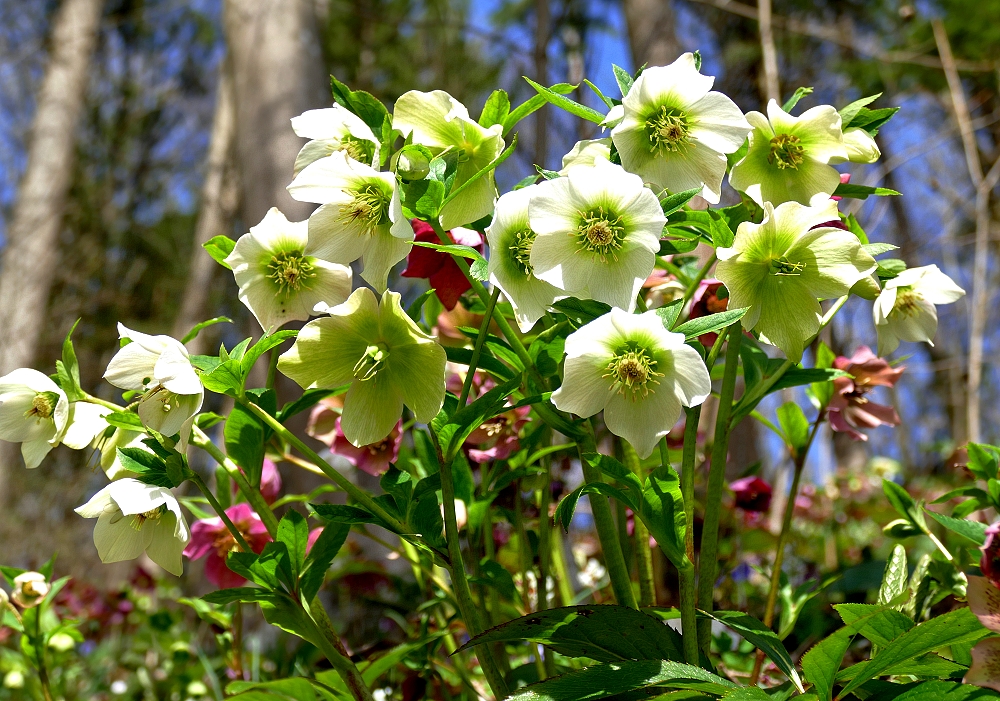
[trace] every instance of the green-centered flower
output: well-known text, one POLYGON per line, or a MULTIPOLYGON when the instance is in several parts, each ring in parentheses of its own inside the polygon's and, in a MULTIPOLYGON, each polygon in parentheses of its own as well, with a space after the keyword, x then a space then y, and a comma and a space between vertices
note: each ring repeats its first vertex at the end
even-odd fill
POLYGON ((622 167, 597 159, 592 167, 573 167, 567 176, 547 181, 536 186, 529 204, 529 225, 536 235, 530 251, 530 262, 534 276, 577 298, 598 300, 629 311, 634 310, 637 293, 653 268, 665 219, 658 200, 637 175, 627 173, 622 167))
POLYGON ((145 553, 156 563, 172 574, 179 576, 183 572, 182 553, 190 537, 190 532, 176 499, 170 490, 146 484, 132 478, 124 478, 113 482, 93 496, 87 503, 74 510, 85 518, 98 518, 94 533, 94 541, 102 562, 110 563, 134 559, 145 553))
POLYGON ((485 230, 490 250, 489 270, 491 283, 499 287, 513 306, 517 323, 523 332, 528 332, 554 301, 564 295, 558 288, 534 276, 530 256, 536 233, 530 228, 528 211, 530 199, 539 186, 534 185, 504 194, 497 202, 492 224, 485 230))
POLYGON ((404 404, 411 409, 418 421, 428 422, 438 413, 444 401, 446 356, 443 348, 417 326, 401 308, 399 293, 388 291, 382 294, 381 304, 372 291, 366 288, 359 288, 342 304, 328 310, 329 316, 313 320, 304 326, 291 349, 279 358, 278 369, 304 388, 333 388, 350 384, 344 402, 341 427, 346 438, 357 447, 378 443, 389 435, 399 419, 404 404))
POLYGON ((875 301, 873 313, 878 339, 878 354, 883 357, 895 350, 901 341, 919 342, 924 341, 932 345, 938 323, 936 305, 953 303, 965 295, 965 291, 935 265, 906 269, 896 277, 885 282, 883 290, 875 301))
POLYGON ((711 380, 701 356, 685 343, 684 335, 667 331, 658 315, 653 311, 635 315, 613 308, 609 313, 589 323, 570 335, 566 341, 565 375, 561 387, 550 397, 557 408, 585 417, 592 416, 603 410, 605 423, 610 431, 628 441, 642 458, 649 457, 657 442, 677 423, 682 406, 691 407, 702 403, 711 392, 711 380))
POLYGON ((744 142, 752 127, 731 98, 711 89, 715 78, 703 75, 697 70, 693 53, 685 53, 669 66, 658 66, 645 69, 636 80, 623 101, 624 115, 611 134, 625 168, 658 188, 678 192, 700 187, 704 198, 711 203, 719 203, 722 182, 727 166, 726 154, 736 152, 744 142))
POLYGON ((769 202, 776 206, 784 202, 793 201, 808 205, 820 205, 830 197, 840 183, 840 174, 828 164, 836 159, 847 160, 849 156, 844 140, 841 116, 832 106, 824 105, 811 108, 798 117, 790 116, 772 99, 767 106, 768 117, 758 112, 750 112, 746 116, 753 128, 749 136, 748 151, 745 157, 733 166, 730 175, 730 183, 736 190, 744 192, 760 205, 769 202))
POLYGON ((308 236, 308 222, 291 222, 276 208, 272 208, 258 225, 253 227, 237 241, 235 248, 226 260, 232 269, 239 288, 239 298, 249 308, 265 331, 270 331, 292 320, 308 320, 318 302, 330 307, 342 303, 350 295, 352 274, 350 268, 315 256, 308 236))
POLYGON ((340 264, 347 265, 360 258, 363 262, 362 278, 381 292, 386 289, 389 269, 406 257, 412 246, 413 230, 403 215, 394 174, 378 172, 369 166, 350 159, 342 150, 309 165, 298 174, 287 189, 294 199, 322 205, 312 213, 308 221, 309 253, 316 258, 340 264))
POLYGON ((331 108, 311 110, 291 119, 292 130, 299 136, 311 140, 301 148, 297 156, 293 167, 295 176, 310 163, 342 150, 352 159, 366 165, 377 167, 379 156, 380 144, 369 126, 356 115, 340 105, 335 105, 331 108))
POLYGON ((741 321, 745 330, 757 329, 765 341, 779 347, 791 361, 799 362, 805 344, 818 330, 822 311, 818 300, 845 296, 854 284, 876 269, 876 261, 863 249, 856 235, 838 228, 819 226, 838 218, 836 203, 828 200, 822 207, 807 207, 791 201, 774 208, 768 201, 764 205, 764 218, 761 224, 746 222, 739 226, 732 248, 719 248, 716 276, 729 290, 729 309, 750 308, 741 321))
MULTIPOLYGON (((393 128, 401 131, 404 136, 412 135, 412 142, 428 147, 435 156, 454 151, 458 153, 458 165, 453 188, 459 187, 501 154, 504 148, 501 124, 485 128, 470 118, 466 107, 446 92, 438 90, 431 92, 410 91, 399 97, 394 106, 393 128)), ((444 207, 440 213, 440 224, 445 230, 475 222, 491 213, 497 198, 494 172, 477 180, 444 207)))

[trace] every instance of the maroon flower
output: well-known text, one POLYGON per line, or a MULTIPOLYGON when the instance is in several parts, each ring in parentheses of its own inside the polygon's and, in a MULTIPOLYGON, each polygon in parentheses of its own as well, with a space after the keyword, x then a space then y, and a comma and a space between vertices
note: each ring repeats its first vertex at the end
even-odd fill
POLYGON ((986 533, 986 540, 981 549, 982 554, 980 562, 980 569, 984 577, 988 578, 995 586, 1000 587, 1000 540, 997 536, 1000 532, 1000 520, 987 528, 986 533))
MULTIPOLYGON (((471 289, 471 285, 461 270, 450 255, 426 247, 414 246, 408 256, 406 269, 400 274, 404 277, 428 279, 442 305, 449 311, 455 307, 462 294, 471 289)), ((483 249, 483 238, 477 231, 457 227, 448 233, 455 243, 472 247, 481 253, 483 249)), ((417 242, 441 243, 431 225, 415 218, 411 223, 417 242)))
POLYGON ((735 505, 745 511, 754 512, 766 512, 769 508, 772 496, 772 487, 764 480, 756 476, 749 476, 730 483, 730 489, 735 493, 735 505))
POLYGON ((849 373, 854 377, 842 377, 834 379, 834 393, 828 409, 831 428, 835 431, 845 432, 855 440, 867 440, 867 436, 857 429, 876 427, 882 425, 897 426, 901 420, 893 407, 872 403, 866 395, 876 386, 893 387, 905 368, 893 368, 884 360, 879 358, 866 346, 861 346, 850 359, 840 355, 834 362, 834 367, 849 373))
MULTIPOLYGON (((705 279, 699 285, 692 297, 691 307, 688 318, 690 320, 725 311, 728 307, 728 297, 718 298, 718 292, 723 286, 722 282, 716 279, 705 279)), ((709 332, 698 337, 699 342, 707 348, 711 348, 719 335, 715 332, 709 332)))
POLYGON ((527 421, 527 417, 530 412, 530 406, 516 408, 512 408, 482 424, 479 428, 472 432, 466 440, 466 444, 478 446, 469 450, 469 458, 475 462, 480 463, 489 460, 505 460, 519 448, 519 432, 527 421))
MULTIPOLYGON (((191 528, 191 539, 183 554, 190 559, 195 560, 206 556, 205 573, 210 582, 221 588, 229 588, 241 586, 245 582, 244 578, 230 570, 226 564, 226 557, 239 546, 220 517, 196 521, 191 528)), ((268 542, 272 540, 259 516, 245 503, 239 503, 228 508, 225 512, 255 553, 260 553, 268 542)))
POLYGON ((307 434, 328 445, 334 454, 342 456, 358 469, 375 476, 380 475, 388 471, 390 464, 397 460, 402 438, 401 421, 397 423, 388 436, 378 443, 357 447, 348 441, 341 430, 341 416, 331 408, 333 404, 324 400, 313 409, 306 430, 307 434))

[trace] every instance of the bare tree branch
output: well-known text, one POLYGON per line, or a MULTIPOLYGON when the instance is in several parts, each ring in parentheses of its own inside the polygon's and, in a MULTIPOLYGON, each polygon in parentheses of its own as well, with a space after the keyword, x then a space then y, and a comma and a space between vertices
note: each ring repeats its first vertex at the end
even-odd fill
POLYGON ((758 0, 758 13, 760 40, 762 51, 762 64, 764 76, 765 100, 769 101, 773 99, 780 105, 781 101, 777 55, 772 24, 773 17, 771 0, 758 0))

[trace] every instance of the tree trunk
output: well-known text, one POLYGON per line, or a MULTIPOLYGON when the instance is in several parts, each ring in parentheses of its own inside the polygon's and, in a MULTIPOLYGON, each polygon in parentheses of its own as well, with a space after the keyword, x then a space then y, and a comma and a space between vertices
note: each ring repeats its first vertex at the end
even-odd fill
POLYGON ((673 62, 681 51, 675 33, 675 16, 671 0, 623 0, 624 11, 632 59, 635 69, 644 64, 655 65, 667 65, 673 62))
POLYGON ((226 0, 224 4, 224 25, 233 75, 234 98, 238 116, 236 128, 236 150, 242 193, 240 212, 245 226, 255 226, 271 207, 277 207, 292 220, 303 220, 313 209, 312 205, 294 201, 285 190, 291 179, 294 159, 303 142, 291 129, 290 119, 308 109, 326 106, 331 102, 326 91, 315 17, 311 4, 305 0, 226 0))
MULTIPOLYGON (((203 250, 203 244, 215 236, 226 233, 235 211, 237 200, 235 174, 232 159, 236 124, 231 75, 225 67, 220 73, 216 104, 201 196, 201 205, 196 223, 187 284, 180 310, 173 325, 173 336, 180 339, 196 324, 206 319, 208 299, 213 278, 219 269, 218 264, 203 250)), ((205 334, 201 333, 188 344, 189 351, 197 354, 206 351, 205 334)))
MULTIPOLYGON (((64 0, 53 19, 49 62, 38 94, 36 112, 27 148, 27 164, 7 233, 7 241, 0 265, 0 375, 32 364, 46 317, 47 304, 55 268, 59 259, 58 242, 74 163, 76 128, 82 111, 90 61, 97 36, 103 4, 102 0, 64 0)), ((8 470, 19 461, 15 447, 0 441, 0 504, 5 503, 8 470)))

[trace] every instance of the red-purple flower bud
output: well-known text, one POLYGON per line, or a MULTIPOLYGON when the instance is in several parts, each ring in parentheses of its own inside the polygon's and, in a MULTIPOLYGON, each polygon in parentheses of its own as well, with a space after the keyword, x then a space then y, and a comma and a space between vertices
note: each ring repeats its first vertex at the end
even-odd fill
POLYGON ((769 508, 772 495, 772 487, 764 480, 755 476, 749 476, 730 483, 730 489, 734 492, 736 506, 746 511, 755 512, 766 512, 769 508))

